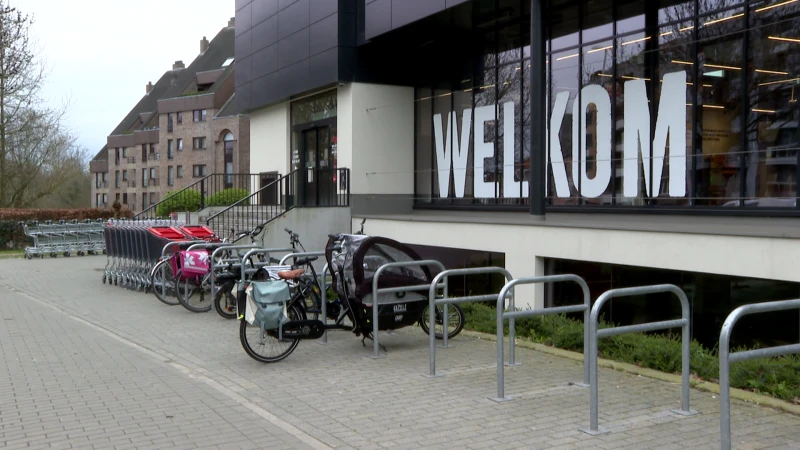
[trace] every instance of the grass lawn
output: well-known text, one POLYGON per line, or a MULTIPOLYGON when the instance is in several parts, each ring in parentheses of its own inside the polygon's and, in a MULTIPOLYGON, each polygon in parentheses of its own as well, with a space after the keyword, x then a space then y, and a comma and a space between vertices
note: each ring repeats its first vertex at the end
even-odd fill
POLYGON ((22 250, 0 250, 0 259, 16 258, 20 258, 24 257, 24 251, 22 250))

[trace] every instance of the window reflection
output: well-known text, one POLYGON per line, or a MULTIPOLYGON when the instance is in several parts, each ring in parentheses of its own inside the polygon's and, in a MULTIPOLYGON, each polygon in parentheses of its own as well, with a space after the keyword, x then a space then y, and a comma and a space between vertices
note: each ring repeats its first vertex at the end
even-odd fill
MULTIPOLYGON (((547 26, 546 84, 548 129, 548 155, 547 176, 549 204, 554 206, 683 207, 795 207, 800 151, 800 114, 797 107, 800 78, 800 3, 777 0, 750 2, 749 11, 737 0, 665 0, 620 2, 551 0, 547 26), (656 152, 656 129, 671 122, 660 116, 665 75, 684 72, 686 93, 668 92, 665 99, 685 105, 686 131, 684 139, 671 133, 657 145, 664 158, 643 158, 642 151, 656 152), (647 134, 646 124, 634 120, 649 112, 649 136, 640 135, 635 157, 625 153, 626 128, 636 121, 635 130, 647 134), (648 110, 626 111, 625 100, 635 95, 638 101, 647 102, 648 110), (599 96, 583 102, 583 95, 607 95, 609 103, 599 96)), ((472 30, 461 30, 465 47, 441 57, 452 57, 452 73, 431 73, 430 86, 419 86, 416 99, 417 201, 451 205, 520 205, 528 202, 524 182, 538 175, 530 173, 530 125, 529 19, 525 2, 498 0, 491 2, 474 2, 472 30), (446 142, 456 142, 464 155, 457 168, 448 154, 449 168, 438 168, 433 118, 441 113, 443 133, 450 127, 446 142), (464 148, 461 143, 465 109, 473 112, 464 148), (492 107, 480 130, 475 120, 476 108, 492 107), (509 120, 513 121, 513 162, 505 149, 510 131, 509 120), (513 117, 505 115, 505 103, 513 103, 513 117), (440 186, 448 188, 440 197, 440 186)))

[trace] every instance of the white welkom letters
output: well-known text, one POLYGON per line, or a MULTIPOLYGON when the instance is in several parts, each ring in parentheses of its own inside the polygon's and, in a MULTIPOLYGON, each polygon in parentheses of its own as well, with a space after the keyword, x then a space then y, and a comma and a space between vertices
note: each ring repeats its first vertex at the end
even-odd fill
MULTIPOLYGON (((669 160, 670 172, 668 194, 672 197, 684 197, 686 193, 686 73, 682 71, 665 75, 662 83, 654 137, 651 143, 651 114, 644 80, 631 80, 624 84, 624 96, 623 196, 636 198, 639 194, 639 164, 641 154, 647 195, 655 197, 660 194, 660 184, 668 142, 670 151, 669 160), (651 183, 650 170, 651 164, 655 181, 651 183)), ((581 117, 592 104, 596 111, 596 172, 594 178, 589 178, 587 167, 586 121, 572 120, 572 172, 574 185, 580 186, 580 195, 589 198, 599 197, 606 192, 612 178, 612 142, 611 103, 610 94, 600 85, 587 85, 581 89, 581 101, 573 104, 572 118, 581 117)), ((472 109, 465 109, 462 117, 461 132, 459 137, 456 112, 452 112, 443 131, 442 114, 433 115, 434 135, 440 197, 447 197, 449 191, 450 171, 453 170, 456 197, 461 198, 465 195, 469 142, 473 113, 472 109)), ((566 198, 571 196, 559 135, 570 97, 569 92, 561 92, 556 95, 547 129, 550 145, 546 155, 552 166, 556 196, 566 198)), ((474 197, 479 198, 495 197, 494 183, 485 183, 483 177, 485 161, 494 155, 494 142, 487 142, 484 133, 484 122, 497 120, 497 106, 483 106, 475 109, 474 158, 474 197)), ((503 182, 504 192, 519 192, 521 182, 523 192, 527 192, 529 183, 515 181, 513 168, 515 140, 515 104, 511 102, 503 104, 504 123, 504 161, 503 182)))

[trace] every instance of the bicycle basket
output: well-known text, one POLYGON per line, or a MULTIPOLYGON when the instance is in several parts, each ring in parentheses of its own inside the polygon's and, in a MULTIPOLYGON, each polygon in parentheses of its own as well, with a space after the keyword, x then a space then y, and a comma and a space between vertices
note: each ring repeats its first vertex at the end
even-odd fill
POLYGON ((253 281, 249 285, 246 291, 247 299, 245 318, 248 323, 258 325, 264 330, 273 330, 278 328, 288 320, 286 312, 286 305, 290 298, 289 286, 284 281, 253 281))
POLYGON ((179 254, 180 262, 182 269, 184 275, 191 276, 203 276, 209 273, 210 269, 209 260, 209 256, 207 251, 181 251, 179 254))

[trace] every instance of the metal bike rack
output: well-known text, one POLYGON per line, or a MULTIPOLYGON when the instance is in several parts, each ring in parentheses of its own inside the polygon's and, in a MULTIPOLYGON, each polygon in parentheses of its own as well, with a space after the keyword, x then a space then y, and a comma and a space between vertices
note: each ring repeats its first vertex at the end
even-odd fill
POLYGON ((257 272, 260 267, 265 267, 271 265, 269 259, 263 263, 252 262, 252 268, 249 269, 245 267, 246 263, 244 262, 252 256, 258 254, 264 254, 269 257, 270 253, 274 253, 291 252, 295 250, 292 248, 256 248, 247 252, 241 260, 241 267, 242 283, 246 282, 246 275, 257 272))
MULTIPOLYGON (((435 368, 435 305, 443 305, 443 311, 444 321, 447 321, 448 313, 448 305, 462 303, 494 300, 498 297, 494 294, 460 297, 452 298, 448 297, 448 280, 449 276, 466 275, 489 274, 499 273, 504 275, 506 280, 510 282, 513 278, 509 271, 504 268, 498 267, 483 267, 475 268, 446 270, 436 275, 430 285, 428 295, 429 293, 429 340, 430 350, 429 373, 427 377, 432 378, 444 376, 441 374, 436 375, 435 368), (436 300, 436 291, 441 286, 443 290, 443 298, 436 300)), ((446 327, 443 327, 443 343, 441 348, 448 348, 448 339, 446 327)), ((511 305, 514 305, 513 297, 511 297, 511 305)), ((510 325, 513 326, 513 320, 510 325)))
MULTIPOLYGON (((321 293, 322 298, 321 301, 321 320, 326 327, 327 325, 327 290, 321 293)), ((317 279, 321 289, 324 290, 326 275, 329 269, 329 265, 326 263, 320 275, 321 279, 317 279)), ((316 342, 323 344, 327 344, 327 329, 325 329, 321 338, 316 342)))
POLYGON ((730 363, 745 361, 753 359, 779 356, 800 353, 800 344, 792 344, 775 347, 730 353, 730 338, 735 324, 742 316, 761 313, 800 309, 800 299, 788 300, 745 305, 739 307, 732 312, 725 321, 720 334, 719 348, 720 416, 721 450, 731 450, 730 383, 730 363))
POLYGON ((431 289, 434 284, 426 284, 406 287, 378 289, 378 281, 381 274, 385 271, 392 268, 420 267, 429 266, 434 266, 438 268, 443 272, 446 270, 444 266, 441 262, 434 260, 420 260, 422 261, 400 262, 391 263, 380 266, 375 273, 373 279, 373 288, 372 292, 373 300, 373 333, 374 355, 368 357, 375 359, 386 357, 380 354, 379 340, 378 336, 379 332, 379 316, 378 311, 379 301, 379 294, 407 292, 412 291, 423 291, 431 289))
POLYGON ((319 252, 309 252, 295 253, 291 253, 283 257, 280 261, 279 265, 284 265, 287 259, 294 258, 310 257, 319 256, 326 256, 324 251, 319 252))
MULTIPOLYGON (((510 401, 511 397, 506 397, 504 391, 504 368, 503 364, 504 352, 504 331, 503 324, 505 319, 509 319, 510 327, 513 320, 517 318, 583 312, 584 316, 584 371, 583 384, 575 384, 579 386, 584 387, 589 385, 590 379, 588 358, 589 354, 589 329, 591 300, 588 285, 584 279, 574 274, 558 275, 516 279, 506 284, 497 297, 497 396, 489 399, 498 402, 510 401), (583 293, 583 304, 521 311, 515 311, 513 307, 514 290, 515 286, 548 283, 563 282, 575 282, 580 286, 583 293), (505 301, 510 291, 512 301, 510 311, 505 312, 505 301)), ((513 349, 513 338, 510 333, 510 345, 513 349)))
POLYGON ((590 408, 590 428, 579 430, 594 436, 610 432, 598 426, 598 342, 599 338, 631 333, 652 331, 682 327, 682 383, 681 410, 671 410, 677 414, 688 416, 698 413, 690 409, 690 330, 689 303, 686 294, 677 286, 669 284, 608 290, 599 297, 592 308, 589 325, 590 408), (598 331, 598 319, 601 308, 607 301, 615 298, 668 292, 676 295, 681 303, 682 319, 671 320, 603 329, 598 331))
MULTIPOLYGON (((215 294, 215 280, 214 271, 219 265, 215 264, 216 258, 219 252, 226 250, 248 250, 255 249, 259 248, 259 245, 224 245, 219 248, 215 249, 212 253, 211 258, 211 272, 212 274, 210 283, 211 287, 211 292, 212 298, 215 294)), ((235 261, 240 264, 240 260, 238 259, 222 260, 219 262, 231 262, 235 261)))

